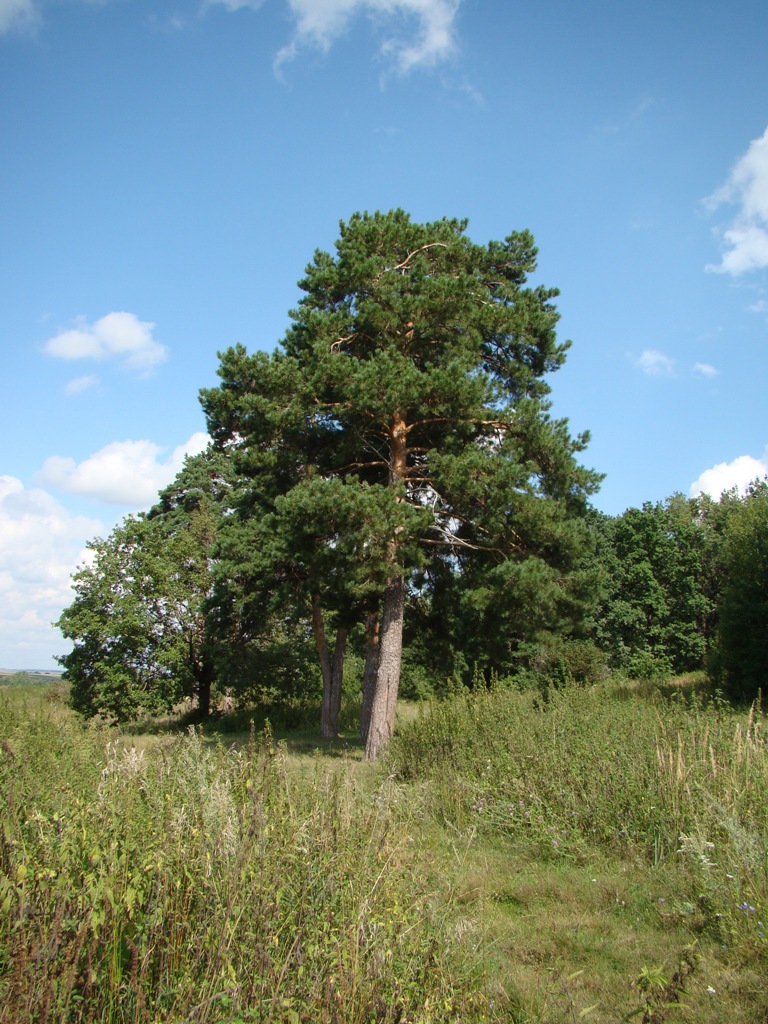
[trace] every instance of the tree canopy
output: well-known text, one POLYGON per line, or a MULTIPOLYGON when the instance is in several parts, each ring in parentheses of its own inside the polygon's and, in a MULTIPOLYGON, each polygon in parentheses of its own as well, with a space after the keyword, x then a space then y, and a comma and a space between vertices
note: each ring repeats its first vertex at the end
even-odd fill
POLYGON ((124 720, 146 713, 165 712, 184 697, 196 698, 202 716, 208 715, 215 656, 206 627, 205 603, 211 587, 211 552, 218 523, 219 508, 226 489, 226 462, 210 451, 189 459, 175 481, 160 493, 158 503, 146 514, 124 519, 106 539, 98 538, 88 544, 90 556, 72 578, 76 597, 57 622, 64 635, 74 641, 73 651, 59 659, 66 679, 71 683, 70 699, 74 708, 84 714, 124 720))
MULTIPOLYGON (((474 589, 476 602, 498 598, 509 608, 522 578, 539 590, 564 588, 581 538, 578 521, 600 477, 577 463, 588 437, 571 437, 566 421, 550 418, 546 375, 561 367, 569 344, 556 341, 555 290, 525 285, 536 266, 536 249, 528 231, 482 246, 468 240, 465 221, 445 220, 419 225, 398 209, 385 214, 357 214, 342 226, 335 254, 317 251, 300 284, 304 294, 291 316, 293 323, 276 354, 249 356, 241 346, 221 354, 221 386, 201 393, 211 435, 219 447, 232 453, 247 484, 240 499, 241 518, 262 535, 265 515, 272 543, 257 556, 309 589, 314 608, 329 607, 343 630, 365 610, 378 609, 380 627, 366 747, 372 758, 391 735, 400 673, 405 599, 413 573, 448 565, 453 574, 470 579, 476 561, 488 566, 489 576, 474 589)), ((251 580, 263 578, 264 565, 254 565, 251 580)))
POLYGON ((282 342, 270 353, 235 346, 219 354, 219 385, 199 393, 213 445, 186 465, 148 513, 124 519, 106 539, 97 538, 73 579, 75 598, 58 623, 74 649, 61 659, 76 710, 122 720, 165 710, 190 696, 207 715, 213 688, 263 703, 320 700, 321 735, 337 736, 346 666, 355 665, 361 699, 360 732, 372 760, 391 738, 402 669, 414 690, 451 679, 474 685, 498 675, 585 682, 606 664, 636 678, 707 667, 733 697, 752 699, 759 691, 765 666, 767 482, 756 482, 745 496, 670 498, 610 517, 589 506, 601 477, 578 461, 589 440, 550 414, 550 377, 563 363, 570 343, 557 340, 556 290, 529 284, 538 257, 531 234, 523 230, 480 246, 468 238, 466 221, 444 219, 423 225, 398 210, 353 216, 341 229, 333 252, 317 251, 299 284, 302 294, 282 342))

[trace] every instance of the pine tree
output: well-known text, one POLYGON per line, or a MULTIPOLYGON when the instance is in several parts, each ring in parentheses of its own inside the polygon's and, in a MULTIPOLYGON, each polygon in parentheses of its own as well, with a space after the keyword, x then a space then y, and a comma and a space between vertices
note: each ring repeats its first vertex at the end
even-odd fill
POLYGON ((315 523, 314 544, 304 548, 303 571, 315 594, 334 608, 339 621, 366 614, 376 671, 363 705, 369 708, 366 753, 372 760, 391 737, 399 683, 406 594, 414 572, 440 560, 452 573, 476 573, 479 562, 492 575, 475 590, 513 591, 526 563, 547 567, 547 585, 557 587, 567 575, 579 541, 576 524, 600 478, 575 461, 589 438, 570 436, 566 421, 550 419, 546 375, 561 367, 569 344, 556 341, 555 290, 525 285, 536 266, 536 249, 528 231, 482 246, 468 240, 465 221, 446 220, 417 225, 401 209, 383 214, 356 214, 342 227, 334 255, 318 250, 300 285, 304 293, 279 352, 271 358, 234 349, 222 355, 222 387, 201 394, 211 432, 220 444, 237 450, 241 470, 250 468, 254 508, 268 495, 270 521, 289 558, 297 552, 298 523, 315 523))

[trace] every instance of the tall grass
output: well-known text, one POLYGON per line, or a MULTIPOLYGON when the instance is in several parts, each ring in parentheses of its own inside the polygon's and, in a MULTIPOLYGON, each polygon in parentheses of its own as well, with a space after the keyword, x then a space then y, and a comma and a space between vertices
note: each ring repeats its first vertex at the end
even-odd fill
POLYGON ((715 700, 648 698, 607 683, 595 688, 523 692, 499 688, 431 703, 401 724, 382 770, 343 757, 291 760, 266 730, 229 747, 193 731, 178 737, 143 736, 141 750, 113 732, 81 727, 59 700, 0 697, 0 1023, 179 1024, 438 1022, 619 1020, 636 1012, 650 1021, 686 1019, 679 965, 689 960, 697 1019, 742 1024, 765 1020, 767 878, 768 762, 762 713, 736 714, 715 700))
POLYGON ((291 776, 267 732, 239 750, 206 744, 196 731, 154 751, 141 751, 77 726, 62 714, 23 711, 0 702, 0 811, 0 1022, 55 1022, 169 1022, 396 1022, 464 1021, 488 1019, 477 972, 462 955, 437 900, 414 862, 409 825, 396 806, 390 783, 359 792, 347 773, 318 770, 310 780, 291 776))
POLYGON ((597 851, 658 865, 675 857, 690 873, 691 913, 739 959, 756 959, 768 967, 765 924, 768 920, 768 760, 764 717, 754 706, 748 715, 735 715, 717 701, 705 704, 696 699, 644 700, 613 685, 588 689, 551 690, 546 694, 497 688, 426 705, 419 717, 402 728, 392 747, 391 769, 402 779, 422 784, 426 810, 435 820, 535 847, 538 860, 566 859, 584 863, 597 851))

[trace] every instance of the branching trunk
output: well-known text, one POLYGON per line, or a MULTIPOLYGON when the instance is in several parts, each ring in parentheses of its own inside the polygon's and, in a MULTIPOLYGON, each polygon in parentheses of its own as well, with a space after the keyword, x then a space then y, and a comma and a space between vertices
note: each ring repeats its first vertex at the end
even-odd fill
POLYGON ((367 614, 366 621, 366 653, 363 682, 360 728, 360 737, 363 742, 367 741, 375 692, 379 660, 379 640, 380 624, 379 613, 378 609, 367 614))

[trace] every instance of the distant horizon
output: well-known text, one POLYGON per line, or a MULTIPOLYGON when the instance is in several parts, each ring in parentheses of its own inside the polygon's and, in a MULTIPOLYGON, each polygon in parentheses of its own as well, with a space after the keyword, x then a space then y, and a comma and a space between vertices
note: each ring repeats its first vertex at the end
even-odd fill
POLYGON ((64 672, 60 669, 12 669, 0 668, 0 676, 14 675, 17 674, 34 675, 57 676, 61 676, 64 672))

